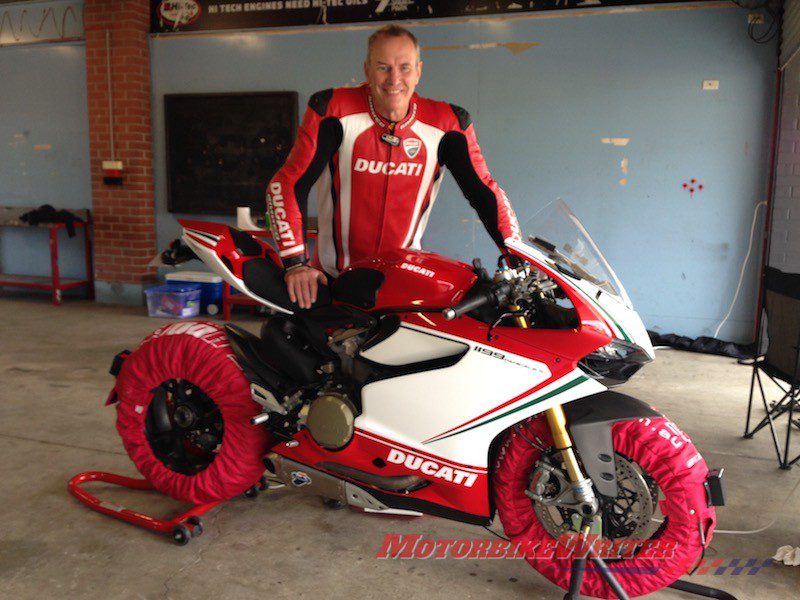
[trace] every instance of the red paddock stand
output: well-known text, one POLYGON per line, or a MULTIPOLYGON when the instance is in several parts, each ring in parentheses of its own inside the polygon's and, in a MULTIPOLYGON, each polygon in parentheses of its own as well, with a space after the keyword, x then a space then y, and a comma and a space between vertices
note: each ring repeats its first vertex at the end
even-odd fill
POLYGON ((101 500, 81 487, 84 483, 98 481, 120 486, 131 489, 146 490, 152 490, 153 486, 146 480, 131 478, 115 474, 97 471, 90 471, 77 474, 69 481, 68 489, 71 494, 91 509, 101 513, 130 523, 154 532, 170 535, 175 542, 180 545, 185 545, 194 537, 201 535, 203 528, 200 517, 219 504, 220 501, 195 506, 188 510, 179 514, 168 520, 159 519, 101 500))

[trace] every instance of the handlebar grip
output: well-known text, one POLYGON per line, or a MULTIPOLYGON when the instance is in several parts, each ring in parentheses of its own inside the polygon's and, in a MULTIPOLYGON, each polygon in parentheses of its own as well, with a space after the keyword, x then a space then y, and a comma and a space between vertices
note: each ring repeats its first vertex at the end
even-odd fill
POLYGON ((459 303, 456 306, 444 309, 442 312, 444 318, 449 321, 461 316, 471 311, 490 303, 498 304, 503 301, 510 290, 511 286, 508 283, 504 282, 500 284, 492 287, 491 289, 482 291, 476 295, 459 303))

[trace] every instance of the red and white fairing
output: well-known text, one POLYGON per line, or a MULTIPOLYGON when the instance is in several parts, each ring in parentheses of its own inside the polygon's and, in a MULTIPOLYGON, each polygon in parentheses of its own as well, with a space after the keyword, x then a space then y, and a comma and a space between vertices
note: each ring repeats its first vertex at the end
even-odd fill
MULTIPOLYGON (((350 267, 368 266, 384 273, 387 282, 379 290, 375 310, 395 310, 403 321, 395 334, 360 354, 366 359, 386 365, 396 366, 462 354, 462 358, 452 366, 415 373, 367 384, 362 390, 362 412, 356 419, 356 437, 346 449, 333 453, 306 442, 292 448, 280 443, 273 451, 308 465, 335 459, 365 471, 386 476, 401 475, 423 475, 432 484, 414 493, 414 497, 478 515, 489 515, 488 477, 490 444, 508 427, 548 408, 607 389, 577 369, 577 361, 613 339, 603 317, 576 291, 560 281, 580 315, 582 327, 572 330, 529 330, 507 327, 494 328, 492 342, 487 341, 489 326, 470 319, 444 320, 440 310, 458 303, 477 278, 470 265, 419 251, 397 251, 350 267), (377 456, 388 464, 379 470, 372 462, 377 456), (456 476, 457 470, 476 475, 470 478, 456 476), (400 464, 387 459, 404 457, 400 464)), ((535 266, 551 271, 544 264, 535 266)))
MULTIPOLYGON (((426 487, 404 495, 477 516, 490 516, 488 473, 490 446, 508 427, 548 409, 607 389, 578 368, 578 361, 617 338, 636 342, 652 356, 652 349, 644 327, 623 291, 616 297, 587 280, 568 276, 539 250, 518 240, 508 239, 509 250, 551 278, 565 292, 578 316, 579 326, 572 329, 525 329, 503 326, 495 327, 489 340, 489 326, 468 317, 447 321, 440 311, 461 301, 478 277, 468 264, 418 250, 396 250, 353 264, 348 270, 366 267, 383 273, 385 280, 379 290, 372 313, 399 315, 401 325, 392 335, 359 354, 363 358, 382 365, 397 366, 452 357, 451 364, 370 383, 361 389, 362 413, 356 417, 354 438, 343 450, 331 451, 316 444, 306 429, 297 433, 292 441, 279 443, 271 451, 324 472, 320 465, 330 461, 383 477, 417 475, 431 482, 426 487)), ((256 295, 245 286, 237 259, 241 257, 222 229, 217 231, 200 222, 184 222, 184 238, 206 263, 240 291, 281 312, 290 312, 256 295)), ((273 251, 265 246, 264 256, 275 260, 273 251)))

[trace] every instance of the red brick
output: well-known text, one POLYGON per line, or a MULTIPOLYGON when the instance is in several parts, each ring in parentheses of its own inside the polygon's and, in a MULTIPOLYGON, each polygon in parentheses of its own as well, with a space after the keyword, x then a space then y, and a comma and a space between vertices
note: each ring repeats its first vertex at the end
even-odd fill
POLYGON ((86 42, 87 102, 89 111, 90 165, 94 216, 96 276, 99 281, 135 283, 152 280, 155 270, 146 266, 155 251, 155 213, 152 172, 151 91, 148 38, 150 4, 148 0, 86 0, 84 7, 86 42), (101 162, 111 158, 107 88, 109 69, 112 88, 114 140, 117 158, 125 163, 123 186, 114 187, 103 184, 101 162), (110 29, 111 61, 107 64, 106 33, 110 29))

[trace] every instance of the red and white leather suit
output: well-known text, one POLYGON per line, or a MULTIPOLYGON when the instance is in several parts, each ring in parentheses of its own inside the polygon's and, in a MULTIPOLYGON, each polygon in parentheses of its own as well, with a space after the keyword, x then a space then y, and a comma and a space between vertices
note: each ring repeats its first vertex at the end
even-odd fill
POLYGON ((495 243, 503 250, 505 238, 519 237, 518 223, 506 195, 491 177, 480 151, 468 113, 459 107, 413 95, 406 119, 390 124, 374 111, 368 86, 320 91, 311 97, 294 146, 286 162, 268 185, 267 205, 280 256, 287 269, 308 261, 304 237, 307 200, 311 187, 316 185, 318 202, 318 237, 312 265, 336 277, 347 265, 385 250, 399 248, 418 248, 446 166, 453 175, 462 192, 476 211, 495 243))

